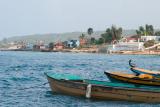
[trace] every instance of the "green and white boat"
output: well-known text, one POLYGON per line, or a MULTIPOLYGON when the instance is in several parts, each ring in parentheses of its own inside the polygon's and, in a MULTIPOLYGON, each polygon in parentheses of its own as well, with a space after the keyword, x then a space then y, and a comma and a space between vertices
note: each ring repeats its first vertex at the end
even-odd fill
POLYGON ((81 77, 73 75, 67 74, 61 74, 49 73, 45 73, 45 76, 46 74, 50 86, 52 91, 55 92, 65 94, 67 95, 80 96, 88 98, 98 99, 107 100, 116 100, 121 101, 119 100, 126 101, 144 102, 151 103, 160 103, 160 89, 155 87, 144 86, 124 83, 115 83, 103 81, 92 80, 82 79, 81 77))

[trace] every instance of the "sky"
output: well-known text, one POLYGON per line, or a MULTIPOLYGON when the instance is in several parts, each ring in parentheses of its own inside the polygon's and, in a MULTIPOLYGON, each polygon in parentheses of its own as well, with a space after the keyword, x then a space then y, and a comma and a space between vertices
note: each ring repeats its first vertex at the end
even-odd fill
POLYGON ((140 25, 151 24, 156 28, 160 28, 160 0, 0 0, 0 39, 15 36, 20 36, 32 34, 56 33, 72 32, 81 31, 85 32, 90 26, 96 31, 100 31, 104 30, 112 25, 120 26, 124 29, 137 29, 140 25))

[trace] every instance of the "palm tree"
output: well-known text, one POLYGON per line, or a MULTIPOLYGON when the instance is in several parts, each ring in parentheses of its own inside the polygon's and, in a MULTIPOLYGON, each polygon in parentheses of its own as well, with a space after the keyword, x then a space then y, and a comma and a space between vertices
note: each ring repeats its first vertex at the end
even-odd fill
POLYGON ((158 31, 156 32, 155 33, 156 36, 160 36, 160 31, 158 31))
POLYGON ((54 44, 55 43, 51 42, 49 44, 49 50, 53 50, 54 46, 54 44))
POLYGON ((109 33, 111 33, 111 29, 109 28, 107 28, 106 32, 109 33))
POLYGON ((137 35, 141 35, 141 32, 138 30, 136 30, 137 35))
POLYGON ((111 32, 113 40, 113 42, 116 38, 116 27, 114 26, 111 27, 111 32))
POLYGON ((120 28, 117 29, 117 35, 116 39, 120 40, 122 35, 123 30, 121 26, 120 28))
POLYGON ((141 35, 145 35, 145 30, 143 26, 140 26, 139 29, 141 35))
POLYGON ((88 28, 87 33, 89 34, 87 35, 92 35, 93 33, 93 28, 88 28))
POLYGON ((150 25, 146 24, 145 27, 145 34, 146 36, 149 35, 150 25))
POLYGON ((89 36, 90 34, 90 37, 88 37, 88 41, 87 39, 88 44, 92 44, 91 37, 92 39, 91 35, 93 34, 93 28, 88 28, 87 32, 89 36))
POLYGON ((146 24, 145 27, 141 26, 140 25, 139 30, 136 30, 137 35, 146 35, 144 36, 150 35, 154 35, 154 29, 153 25, 150 25, 146 24))
POLYGON ((111 28, 111 32, 113 40, 114 42, 114 40, 118 40, 121 39, 122 33, 122 28, 120 27, 121 28, 116 28, 116 26, 112 26, 111 28))
POLYGON ((85 38, 85 34, 82 33, 79 37, 80 39, 84 39, 85 38))
POLYGON ((147 31, 149 35, 154 35, 154 29, 152 25, 149 25, 149 27, 148 31, 147 31))
POLYGON ((106 32, 100 36, 103 38, 104 43, 110 43, 116 40, 120 40, 122 35, 122 31, 123 31, 121 27, 119 28, 115 27, 117 26, 112 26, 111 28, 107 28, 106 32))

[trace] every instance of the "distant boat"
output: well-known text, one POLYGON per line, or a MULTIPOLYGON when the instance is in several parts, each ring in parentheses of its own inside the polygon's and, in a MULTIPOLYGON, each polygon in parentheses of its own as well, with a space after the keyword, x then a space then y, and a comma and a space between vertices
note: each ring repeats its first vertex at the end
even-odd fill
POLYGON ((76 76, 61 74, 44 73, 46 74, 50 86, 53 92, 61 93, 64 94, 69 95, 78 96, 96 99, 111 100, 116 100, 121 101, 119 100, 126 101, 147 102, 148 103, 160 103, 160 92, 159 88, 143 87, 136 87, 135 85, 131 84, 119 83, 115 83, 102 81, 92 80, 88 80, 82 79, 76 76))
POLYGON ((160 78, 156 78, 151 75, 146 74, 142 74, 138 76, 134 75, 135 74, 130 74, 118 72, 104 72, 110 80, 110 81, 115 82, 124 82, 136 84, 146 85, 159 86, 160 86, 160 78))
POLYGON ((131 60, 129 60, 129 64, 131 68, 130 67, 131 71, 133 71, 136 75, 143 74, 148 74, 153 76, 160 77, 160 71, 153 71, 140 68, 136 67, 136 65, 131 63, 131 60))

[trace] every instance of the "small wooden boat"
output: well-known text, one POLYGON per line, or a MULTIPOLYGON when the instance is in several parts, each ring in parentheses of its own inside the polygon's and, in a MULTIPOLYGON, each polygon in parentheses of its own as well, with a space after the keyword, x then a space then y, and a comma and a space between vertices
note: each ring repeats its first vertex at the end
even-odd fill
POLYGON ((136 67, 134 63, 133 65, 131 62, 131 60, 129 60, 129 64, 131 68, 130 67, 131 71, 133 71, 136 75, 143 74, 148 74, 156 77, 160 77, 160 71, 153 71, 140 68, 136 67))
POLYGON ((129 74, 118 72, 104 72, 110 80, 110 81, 115 82, 124 82, 136 84, 146 85, 159 86, 160 86, 160 78, 156 78, 151 75, 145 74, 141 74, 137 76, 133 74, 129 74))
POLYGON ((160 71, 153 71, 140 68, 134 67, 129 68, 132 70, 130 71, 134 71, 133 72, 137 74, 135 75, 144 74, 148 74, 156 77, 160 77, 160 71))
POLYGON ((119 100, 126 101, 147 102, 148 103, 152 102, 156 103, 160 103, 160 90, 159 88, 143 87, 138 87, 138 88, 134 85, 133 84, 117 83, 116 84, 111 82, 100 81, 94 80, 88 80, 82 79, 78 77, 69 75, 61 75, 57 74, 45 73, 49 82, 49 84, 53 92, 56 92, 65 94, 69 95, 80 96, 90 98, 100 99, 107 100, 116 100, 121 101, 119 100))

